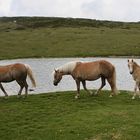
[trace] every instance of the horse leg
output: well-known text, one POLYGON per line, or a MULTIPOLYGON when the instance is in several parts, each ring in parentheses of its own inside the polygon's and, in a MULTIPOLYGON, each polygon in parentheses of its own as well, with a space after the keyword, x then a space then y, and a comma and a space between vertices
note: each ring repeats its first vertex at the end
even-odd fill
POLYGON ((28 85, 26 80, 25 82, 25 94, 26 98, 28 94, 28 85))
POLYGON ((23 89, 24 87, 24 83, 22 81, 18 81, 16 82, 20 85, 20 89, 18 93, 18 97, 20 97, 23 89))
POLYGON ((1 89, 5 95, 6 98, 8 95, 4 88, 3 87, 1 83, 0 82, 0 87, 1 89))
POLYGON ((91 95, 94 94, 86 88, 86 81, 84 80, 83 79, 82 83, 84 90, 91 95))
POLYGON ((138 83, 139 93, 139 99, 140 97, 140 82, 138 83))
POLYGON ((134 93, 132 99, 136 99, 135 98, 137 94, 136 91, 137 93, 137 88, 139 84, 137 81, 135 84, 134 91, 134 93))
POLYGON ((111 97, 116 94, 117 91, 115 82, 114 82, 112 77, 108 78, 107 79, 107 80, 111 88, 111 93, 109 97, 111 97))
POLYGON ((78 80, 76 80, 77 89, 77 93, 75 97, 75 99, 79 98, 80 92, 80 81, 78 80))
POLYGON ((25 86, 25 97, 27 97, 28 93, 28 85, 26 81, 27 80, 23 81, 17 81, 20 86, 20 89, 18 93, 18 96, 21 96, 22 91, 25 86))
POLYGON ((102 82, 100 87, 95 93, 95 95, 99 94, 99 93, 101 90, 106 84, 105 77, 101 77, 101 82, 102 82))

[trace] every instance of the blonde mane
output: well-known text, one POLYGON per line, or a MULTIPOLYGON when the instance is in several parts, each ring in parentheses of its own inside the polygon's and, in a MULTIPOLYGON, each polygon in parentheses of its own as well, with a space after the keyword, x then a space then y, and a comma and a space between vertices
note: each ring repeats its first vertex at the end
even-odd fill
POLYGON ((60 67, 55 70, 60 70, 58 71, 63 72, 67 74, 72 72, 75 68, 78 61, 74 61, 67 63, 60 67))
POLYGON ((135 68, 136 67, 140 67, 136 62, 133 62, 135 68))

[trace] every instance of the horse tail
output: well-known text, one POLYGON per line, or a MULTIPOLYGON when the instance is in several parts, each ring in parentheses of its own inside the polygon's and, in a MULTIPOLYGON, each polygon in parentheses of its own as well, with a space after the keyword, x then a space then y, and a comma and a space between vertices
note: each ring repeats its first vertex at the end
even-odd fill
POLYGON ((33 73, 30 66, 26 64, 25 65, 25 66, 27 70, 27 74, 29 77, 32 83, 32 86, 35 87, 36 87, 36 83, 35 79, 33 75, 33 73))

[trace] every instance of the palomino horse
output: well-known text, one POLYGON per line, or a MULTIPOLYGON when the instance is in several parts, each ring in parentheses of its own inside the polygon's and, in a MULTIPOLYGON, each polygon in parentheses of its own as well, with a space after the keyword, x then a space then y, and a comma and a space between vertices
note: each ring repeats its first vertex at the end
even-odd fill
POLYGON ((8 96, 7 92, 4 89, 1 83, 2 82, 10 82, 16 80, 16 82, 20 85, 20 89, 18 93, 18 95, 21 95, 21 93, 24 87, 25 87, 25 94, 27 97, 28 91, 28 85, 26 80, 27 76, 28 75, 31 81, 33 86, 35 87, 36 85, 36 83, 31 69, 29 65, 17 63, 15 64, 13 64, 4 66, 0 66, 0 87, 3 92, 4 92, 5 96, 8 96))
MULTIPOLYGON (((140 66, 132 59, 130 60, 128 60, 128 66, 130 73, 131 75, 132 73, 132 76, 135 81, 134 95, 133 95, 132 99, 135 99, 135 97, 137 94, 136 90, 137 92, 137 87, 140 91, 140 66)), ((139 95, 139 99, 140 97, 140 92, 138 93, 139 95)))
POLYGON ((112 89, 112 92, 110 96, 115 95, 117 91, 116 84, 116 74, 115 67, 110 63, 104 60, 99 60, 101 61, 89 62, 70 62, 64 65, 59 68, 57 68, 54 72, 54 80, 53 82, 56 87, 58 83, 59 83, 62 78, 63 75, 71 75, 74 79, 76 83, 77 87, 77 95, 74 97, 77 98, 79 97, 80 89, 80 82, 82 82, 83 88, 89 93, 90 93, 86 87, 86 80, 91 81, 101 78, 102 83, 100 87, 97 91, 96 94, 98 94, 100 90, 104 87, 106 83, 106 78, 112 89))

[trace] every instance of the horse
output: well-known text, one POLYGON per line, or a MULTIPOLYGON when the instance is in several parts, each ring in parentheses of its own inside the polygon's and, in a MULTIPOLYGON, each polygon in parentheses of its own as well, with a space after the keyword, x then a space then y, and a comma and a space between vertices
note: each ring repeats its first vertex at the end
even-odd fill
POLYGON ((5 95, 5 97, 8 97, 8 95, 4 88, 2 84, 3 83, 15 81, 19 84, 20 88, 19 93, 18 91, 18 96, 20 96, 23 89, 25 86, 25 96, 29 95, 28 94, 28 85, 26 80, 27 76, 28 75, 32 83, 33 87, 36 87, 36 82, 34 78, 33 73, 30 66, 26 64, 19 63, 15 63, 15 64, 6 65, 4 66, 0 66, 0 87, 3 92, 5 95))
MULTIPOLYGON (((132 99, 136 99, 135 98, 137 94, 137 87, 139 90, 140 91, 140 67, 133 59, 129 60, 128 58, 128 65, 129 71, 133 78, 135 82, 134 93, 132 99)), ((138 93, 140 99, 140 92, 138 93)))
POLYGON ((76 99, 79 98, 80 94, 80 82, 82 82, 83 87, 85 91, 91 94, 92 94, 86 87, 86 80, 91 81, 96 80, 100 78, 102 83, 100 87, 96 92, 95 95, 99 93, 101 90, 106 84, 106 78, 110 86, 112 91, 110 95, 110 97, 111 97, 116 94, 117 94, 116 81, 116 72, 115 68, 110 62, 103 60, 97 60, 99 61, 88 62, 84 62, 76 61, 67 63, 60 67, 54 70, 53 74, 54 78, 53 83, 56 87, 61 80, 63 75, 71 75, 75 81, 77 86, 77 93, 75 97, 76 99))

